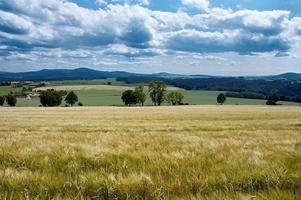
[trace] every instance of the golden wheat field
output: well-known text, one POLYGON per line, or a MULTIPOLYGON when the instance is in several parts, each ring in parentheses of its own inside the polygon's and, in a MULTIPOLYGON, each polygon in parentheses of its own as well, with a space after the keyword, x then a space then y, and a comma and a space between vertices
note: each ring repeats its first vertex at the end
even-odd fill
POLYGON ((301 199, 301 107, 231 106, 185 106, 183 107, 135 107, 131 108, 119 107, 38 108, 0 108, 0 199, 150 199, 296 199, 301 199))

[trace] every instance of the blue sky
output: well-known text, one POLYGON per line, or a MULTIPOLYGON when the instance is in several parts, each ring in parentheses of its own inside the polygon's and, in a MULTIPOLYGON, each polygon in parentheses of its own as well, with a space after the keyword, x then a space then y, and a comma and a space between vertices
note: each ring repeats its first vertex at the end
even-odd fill
POLYGON ((154 0, 0 0, 0 71, 29 71, 43 69, 87 67, 100 70, 121 70, 140 73, 166 72, 190 74, 235 75, 257 75, 276 74, 286 72, 301 72, 301 0, 154 0))

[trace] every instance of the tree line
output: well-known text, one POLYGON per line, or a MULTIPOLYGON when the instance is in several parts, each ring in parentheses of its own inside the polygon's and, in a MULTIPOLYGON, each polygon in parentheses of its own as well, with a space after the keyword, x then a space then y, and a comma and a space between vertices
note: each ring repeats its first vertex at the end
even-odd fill
POLYGON ((270 95, 271 91, 276 91, 281 101, 288 101, 297 102, 301 103, 301 81, 293 80, 295 81, 285 80, 271 80, 259 79, 261 80, 246 79, 242 77, 240 78, 231 77, 227 78, 172 78, 174 79, 167 78, 147 77, 133 76, 131 77, 121 77, 117 78, 117 81, 121 81, 130 84, 136 84, 158 80, 163 81, 169 85, 170 85, 188 90, 199 90, 222 91, 227 91, 227 96, 229 97, 255 99, 266 99, 270 95))
MULTIPOLYGON (((148 90, 149 96, 155 107, 156 106, 160 106, 165 100, 170 105, 184 105, 183 101, 184 97, 184 95, 179 91, 171 91, 167 93, 167 86, 165 82, 161 81, 153 81, 148 84, 148 90)), ((123 93, 121 98, 125 105, 128 105, 126 106, 141 104, 139 105, 144 106, 147 97, 147 93, 143 86, 139 86, 132 90, 128 90, 124 92, 123 93)), ((268 101, 266 101, 266 105, 277 105, 278 101, 280 101, 280 97, 278 93, 276 91, 272 91, 272 92, 264 98, 268 101)), ((217 97, 216 102, 217 100, 217 104, 223 105, 226 101, 228 96, 227 95, 229 93, 220 93, 217 97)), ((230 98, 232 96, 230 95, 229 95, 230 98)), ((187 102, 186 105, 188 105, 187 102)))

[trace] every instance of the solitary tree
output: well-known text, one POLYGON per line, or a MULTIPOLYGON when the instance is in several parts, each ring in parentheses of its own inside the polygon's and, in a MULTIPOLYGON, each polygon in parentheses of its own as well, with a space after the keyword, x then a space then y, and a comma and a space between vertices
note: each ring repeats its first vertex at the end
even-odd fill
POLYGON ((134 91, 132 90, 126 90, 126 91, 122 93, 122 97, 121 98, 125 105, 129 106, 132 105, 136 105, 137 103, 137 97, 134 91))
POLYGON ((226 100, 226 98, 225 94, 221 93, 220 93, 217 98, 217 103, 223 105, 226 100))
POLYGON ((6 96, 6 101, 8 105, 12 107, 16 106, 17 102, 17 100, 16 96, 11 93, 6 96))
POLYGON ((1 96, 0 97, 0 106, 3 106, 5 101, 5 97, 1 96))
POLYGON ((137 103, 141 104, 143 107, 146 100, 146 94, 144 90, 144 86, 139 86, 135 88, 135 92, 134 90, 137 99, 137 103))
POLYGON ((267 101, 266 104, 269 105, 277 105, 277 103, 280 99, 279 94, 276 92, 275 91, 271 92, 267 97, 267 101))
POLYGON ((150 97, 154 105, 158 105, 159 106, 164 102, 166 91, 166 87, 167 87, 165 83, 161 81, 154 81, 149 84, 149 91, 150 97))
POLYGON ((183 98, 184 98, 183 94, 179 91, 172 91, 168 93, 166 98, 168 103, 171 105, 182 105, 183 103, 183 98))
POLYGON ((67 95, 65 99, 65 101, 66 103, 71 105, 72 107, 77 101, 78 103, 78 98, 76 94, 72 91, 70 91, 67 95))
POLYGON ((66 94, 65 93, 60 91, 56 91, 52 89, 53 90, 49 90, 43 91, 40 93, 40 101, 43 106, 46 107, 48 106, 49 107, 59 106, 61 104, 62 100, 62 95, 66 94))

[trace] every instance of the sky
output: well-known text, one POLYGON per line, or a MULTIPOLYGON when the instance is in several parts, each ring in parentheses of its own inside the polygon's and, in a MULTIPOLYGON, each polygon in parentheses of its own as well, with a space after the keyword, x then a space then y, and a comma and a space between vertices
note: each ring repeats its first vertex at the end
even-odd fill
POLYGON ((184 74, 199 74, 239 76, 244 75, 269 75, 290 72, 301 72, 301 0, 0 0, 0 71, 18 72, 23 71, 32 71, 44 69, 71 69, 85 67, 99 70, 114 71, 125 71, 139 73, 149 73, 166 72, 184 74))

